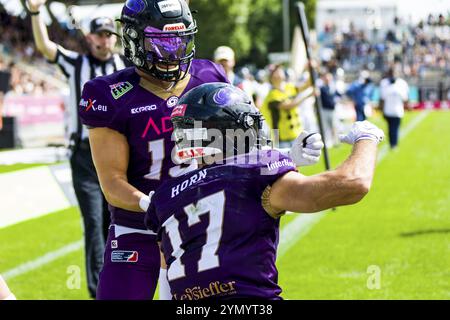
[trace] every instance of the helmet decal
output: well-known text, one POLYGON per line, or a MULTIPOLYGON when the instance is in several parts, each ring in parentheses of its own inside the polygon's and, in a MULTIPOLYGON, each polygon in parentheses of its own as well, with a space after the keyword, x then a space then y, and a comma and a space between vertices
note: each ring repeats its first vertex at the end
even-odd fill
POLYGON ((132 15, 136 15, 142 12, 145 8, 145 2, 142 0, 127 0, 127 1, 124 7, 128 9, 128 14, 132 15))
POLYGON ((186 30, 186 25, 185 27, 184 23, 176 23, 174 24, 168 24, 164 26, 163 31, 181 31, 186 30))
POLYGON ((177 0, 166 0, 158 2, 158 5, 160 9, 161 13, 165 14, 163 13, 174 11, 181 11, 181 6, 179 1, 177 0))
POLYGON ((240 98, 239 94, 234 90, 228 87, 224 87, 226 88, 222 88, 214 94, 213 99, 214 102, 221 106, 225 107, 231 105, 235 102, 240 98))

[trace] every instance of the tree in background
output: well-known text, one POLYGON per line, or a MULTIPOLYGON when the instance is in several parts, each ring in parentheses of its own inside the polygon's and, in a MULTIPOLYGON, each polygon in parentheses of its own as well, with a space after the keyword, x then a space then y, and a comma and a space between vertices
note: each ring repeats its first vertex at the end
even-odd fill
POLYGON ((196 36, 197 40, 197 56, 204 58, 212 58, 215 48, 221 45, 227 45, 233 48, 239 56, 247 55, 250 51, 251 45, 251 38, 247 26, 250 14, 250 8, 251 0, 191 0, 190 5, 192 10, 197 10, 198 14, 194 14, 199 27, 199 32, 196 36))
MULTIPOLYGON (((282 1, 278 0, 190 0, 190 6, 192 10, 199 10, 195 16, 199 26, 199 32, 197 36, 197 57, 212 58, 215 48, 221 45, 227 45, 235 49, 238 64, 256 64, 259 68, 267 64, 267 56, 269 52, 281 52, 283 47, 282 42, 283 35, 282 20, 282 1)), ((315 12, 316 0, 304 0, 309 24, 313 25, 315 12)), ((295 4, 299 0, 290 0, 291 24, 291 34, 297 22, 296 8, 295 4)))

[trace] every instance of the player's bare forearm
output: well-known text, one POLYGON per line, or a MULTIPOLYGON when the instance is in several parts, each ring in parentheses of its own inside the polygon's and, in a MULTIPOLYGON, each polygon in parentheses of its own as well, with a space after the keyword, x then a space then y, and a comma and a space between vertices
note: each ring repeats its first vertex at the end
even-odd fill
POLYGON ((127 177, 127 173, 129 158, 129 147, 125 136, 116 131, 106 128, 96 128, 90 130, 90 141, 93 159, 104 195, 108 202, 113 206, 135 212, 142 212, 139 203, 140 199, 145 195, 129 183, 127 177))
POLYGON ((104 179, 101 183, 103 191, 108 202, 112 205, 116 207, 135 212, 139 213, 143 212, 139 205, 140 199, 145 195, 127 182, 126 178, 121 177, 113 177, 104 179))
POLYGON ((273 209, 281 211, 286 210, 294 212, 310 213, 320 211, 338 206, 353 204, 361 200, 369 191, 372 181, 376 160, 376 143, 372 141, 364 140, 356 143, 353 149, 351 156, 340 166, 335 170, 308 177, 294 172, 289 173, 276 181, 272 187, 270 198, 270 203, 273 209))
POLYGON ((372 181, 374 173, 376 162, 377 148, 377 144, 370 140, 361 140, 355 144, 353 148, 352 153, 349 158, 340 165, 336 170, 338 172, 347 176, 357 177, 357 178, 362 180, 363 184, 368 188, 370 188, 372 181))

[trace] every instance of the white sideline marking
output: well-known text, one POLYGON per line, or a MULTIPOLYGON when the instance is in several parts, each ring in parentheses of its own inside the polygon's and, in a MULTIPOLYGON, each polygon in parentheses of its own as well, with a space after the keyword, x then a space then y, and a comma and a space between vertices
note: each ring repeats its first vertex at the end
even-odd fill
MULTIPOLYGON (((61 161, 67 160, 67 149, 63 147, 48 147, 44 148, 29 148, 21 149, 17 150, 5 151, 0 152, 0 165, 28 164, 33 164, 37 163, 46 164, 50 164, 61 161)), ((49 124, 45 124, 46 126, 49 124)))
POLYGON ((311 214, 298 214, 289 224, 285 225, 281 231, 280 239, 277 256, 280 258, 286 254, 295 243, 299 239, 306 235, 314 225, 320 221, 326 213, 324 211, 319 213, 311 214))
MULTIPOLYGON (((277 258, 279 260, 302 238, 307 235, 314 225, 318 223, 326 214, 330 210, 327 210, 322 212, 314 214, 300 214, 289 223, 281 230, 277 258)), ((400 137, 403 138, 409 134, 412 130, 424 120, 429 113, 429 111, 423 111, 408 124, 401 132, 400 137)), ((379 163, 386 158, 389 153, 389 146, 387 142, 379 151, 377 161, 379 163)), ((388 139, 387 135, 385 139, 388 139)))
MULTIPOLYGON (((288 224, 281 230, 279 247, 278 250, 278 259, 280 259, 302 238, 311 230, 313 226, 319 222, 326 215, 326 211, 314 214, 301 214, 288 224)), ((24 274, 37 269, 71 253, 80 250, 83 246, 83 241, 81 240, 69 244, 55 251, 50 252, 36 259, 20 265, 3 273, 3 277, 7 280, 24 274)), ((401 135, 401 137, 404 137, 412 131, 419 123, 425 119, 429 112, 423 112, 410 122, 401 135)), ((378 162, 380 162, 387 156, 389 146, 385 145, 379 152, 378 162)))
POLYGON ((1 274, 7 280, 24 274, 37 269, 52 262, 73 252, 80 250, 84 244, 83 239, 69 244, 57 250, 48 253, 34 260, 29 261, 18 266, 12 269, 6 271, 1 274))
POLYGON ((71 205, 62 191, 58 183, 52 174, 49 166, 40 167, 27 169, 6 173, 0 175, 0 229, 24 221, 69 208, 71 205))

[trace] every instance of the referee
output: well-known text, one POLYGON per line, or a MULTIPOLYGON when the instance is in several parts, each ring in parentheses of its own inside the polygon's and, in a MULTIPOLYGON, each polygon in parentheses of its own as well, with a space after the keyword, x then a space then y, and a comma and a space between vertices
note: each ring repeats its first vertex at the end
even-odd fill
POLYGON ((96 77, 110 74, 125 67, 125 58, 113 52, 117 39, 113 19, 103 17, 93 19, 90 24, 90 33, 85 36, 89 49, 89 54, 82 54, 67 50, 53 42, 49 39, 46 27, 40 15, 40 9, 47 0, 27 0, 29 13, 32 19, 32 27, 37 49, 49 62, 56 63, 67 78, 70 86, 70 101, 66 107, 69 115, 69 123, 68 128, 70 137, 71 155, 70 162, 72 173, 73 185, 82 215, 84 226, 86 268, 88 289, 91 297, 95 298, 99 272, 102 268, 106 237, 110 221, 107 203, 102 193, 92 158, 88 138, 88 130, 81 123, 78 117, 78 104, 84 103, 88 107, 95 107, 95 101, 80 101, 82 89, 86 82, 96 77))

